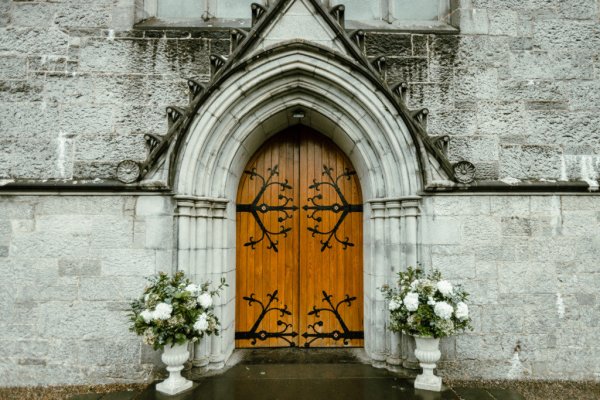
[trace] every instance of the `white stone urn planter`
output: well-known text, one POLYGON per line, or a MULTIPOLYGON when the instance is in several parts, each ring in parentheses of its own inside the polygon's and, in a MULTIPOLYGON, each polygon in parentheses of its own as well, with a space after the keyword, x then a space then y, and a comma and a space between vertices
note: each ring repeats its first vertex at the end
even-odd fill
POLYGON ((189 342, 186 341, 184 344, 169 346, 170 345, 165 346, 161 358, 166 365, 169 372, 169 377, 164 381, 156 385, 156 390, 169 395, 173 395, 186 390, 192 387, 193 382, 181 376, 181 372, 184 368, 184 364, 188 359, 190 354, 188 350, 188 346, 189 342))
POLYGON ((416 347, 415 352, 415 356, 419 361, 423 371, 416 379, 414 385, 415 389, 420 389, 441 392, 442 381, 441 377, 434 375, 434 371, 437 361, 441 358, 441 353, 439 349, 439 338, 415 336, 416 347))

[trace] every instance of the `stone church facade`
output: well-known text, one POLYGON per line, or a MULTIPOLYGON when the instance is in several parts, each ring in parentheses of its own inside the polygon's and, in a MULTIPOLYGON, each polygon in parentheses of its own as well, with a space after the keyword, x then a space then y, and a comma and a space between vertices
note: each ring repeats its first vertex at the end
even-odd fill
MULTIPOLYGON (((128 331, 128 301, 140 294, 146 276, 161 271, 184 270, 197 281, 227 279, 229 286, 216 302, 223 333, 195 347, 194 365, 221 369, 239 343, 240 297, 251 294, 238 291, 240 249, 268 244, 241 241, 240 200, 243 177, 269 141, 301 127, 326 138, 350 167, 360 186, 360 226, 330 245, 339 259, 359 229, 362 272, 348 278, 360 280, 360 344, 375 366, 414 366, 411 340, 387 331, 386 304, 378 289, 409 264, 436 268, 470 292, 474 331, 444 340, 440 374, 457 378, 510 379, 599 379, 600 351, 596 343, 600 313, 597 289, 600 283, 600 2, 595 0, 551 1, 460 0, 428 2, 435 17, 427 21, 405 1, 339 2, 314 0, 232 1, 228 9, 208 0, 197 17, 183 18, 168 0, 3 1, 0 5, 0 262, 4 277, 0 283, 0 386, 147 382, 159 363, 156 353, 128 331), (367 3, 373 6, 358 13, 351 10, 367 3)), ((318 264, 328 253, 314 252, 318 264)))

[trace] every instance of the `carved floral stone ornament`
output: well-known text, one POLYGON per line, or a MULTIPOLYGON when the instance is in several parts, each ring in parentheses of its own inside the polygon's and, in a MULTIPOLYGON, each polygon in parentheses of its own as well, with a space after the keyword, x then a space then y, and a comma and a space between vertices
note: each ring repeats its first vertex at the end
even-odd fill
POLYGON ((470 184, 475 180, 475 176, 476 168, 471 162, 465 161, 460 161, 454 165, 454 175, 457 182, 465 184, 470 184))
POLYGON ((132 160, 126 160, 119 163, 117 167, 117 179, 123 183, 128 184, 136 182, 140 176, 140 167, 138 163, 132 160))

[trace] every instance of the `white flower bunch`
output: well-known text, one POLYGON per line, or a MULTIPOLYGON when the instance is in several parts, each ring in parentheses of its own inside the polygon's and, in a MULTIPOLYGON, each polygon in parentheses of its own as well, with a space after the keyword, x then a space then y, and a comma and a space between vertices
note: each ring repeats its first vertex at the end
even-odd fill
POLYGON ((381 289, 388 301, 388 308, 390 312, 390 330, 395 331, 402 331, 414 335, 437 337, 447 336, 470 327, 469 311, 466 302, 468 295, 464 290, 448 281, 442 279, 440 272, 435 270, 428 274, 420 269, 409 268, 405 271, 399 273, 398 288, 392 288, 386 286, 381 289))
POLYGON ((219 322, 213 311, 214 305, 213 297, 226 286, 224 279, 216 291, 210 291, 208 283, 198 286, 185 277, 184 272, 179 272, 171 277, 164 273, 149 278, 151 285, 145 289, 143 296, 131 303, 132 311, 130 317, 132 324, 131 330, 142 336, 144 343, 151 345, 157 350, 168 344, 181 344, 187 341, 197 341, 205 335, 218 333, 219 322))

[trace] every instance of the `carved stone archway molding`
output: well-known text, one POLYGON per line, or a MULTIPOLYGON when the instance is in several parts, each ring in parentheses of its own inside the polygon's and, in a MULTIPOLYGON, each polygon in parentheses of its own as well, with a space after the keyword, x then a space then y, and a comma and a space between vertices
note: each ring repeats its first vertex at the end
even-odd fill
POLYGON ((385 59, 379 58, 371 63, 362 51, 361 32, 346 33, 339 7, 329 13, 317 0, 280 0, 268 9, 261 8, 254 17, 255 25, 250 32, 233 32, 236 48, 230 58, 213 56, 213 78, 207 87, 191 79, 189 83, 192 99, 189 108, 173 107, 168 108, 170 127, 168 136, 148 138, 152 148, 149 158, 140 168, 143 180, 149 182, 166 182, 177 195, 177 268, 187 271, 197 280, 209 279, 216 282, 224 275, 231 286, 217 301, 216 311, 222 322, 222 334, 196 347, 195 364, 218 368, 224 363, 234 349, 236 231, 235 200, 239 181, 248 160, 268 138, 294 124, 304 124, 326 135, 346 153, 356 169, 367 205, 364 211, 364 314, 365 350, 375 363, 395 362, 404 357, 398 345, 392 352, 391 336, 387 329, 387 305, 379 288, 393 280, 397 271, 420 260, 419 195, 428 185, 455 186, 453 168, 435 141, 425 133, 427 110, 410 111, 405 107, 403 85, 389 88, 385 80, 385 59))

